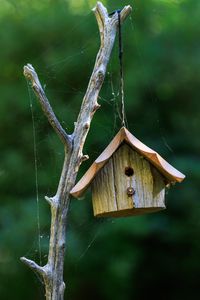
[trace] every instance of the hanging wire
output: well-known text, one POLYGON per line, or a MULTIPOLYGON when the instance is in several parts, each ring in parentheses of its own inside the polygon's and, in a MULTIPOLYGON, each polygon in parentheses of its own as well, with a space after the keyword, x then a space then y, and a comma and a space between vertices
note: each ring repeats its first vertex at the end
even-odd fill
POLYGON ((118 28, 119 46, 119 54, 120 72, 120 92, 121 104, 121 108, 122 124, 120 125, 125 126, 125 113, 124 96, 124 81, 123 64, 123 51, 122 40, 121 23, 121 18, 120 14, 121 10, 119 10, 117 11, 118 17, 118 28))
POLYGON ((116 13, 117 13, 118 17, 118 42, 119 52, 118 56, 119 58, 120 76, 120 85, 119 94, 121 102, 121 117, 120 115, 121 123, 122 127, 126 126, 126 119, 125 110, 124 91, 124 81, 123 62, 123 46, 122 39, 121 20, 121 14, 120 16, 121 10, 117 10, 113 12, 108 15, 111 16, 116 13))

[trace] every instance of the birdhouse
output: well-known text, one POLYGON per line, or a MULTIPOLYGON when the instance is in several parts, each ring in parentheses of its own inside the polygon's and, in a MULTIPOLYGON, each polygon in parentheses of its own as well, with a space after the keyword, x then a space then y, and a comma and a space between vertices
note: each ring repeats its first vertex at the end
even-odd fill
POLYGON ((136 215, 150 212, 154 212, 165 209, 165 193, 166 185, 177 182, 181 182, 185 177, 182 173, 177 170, 163 159, 159 154, 145 145, 134 136, 123 126, 115 137, 99 157, 95 161, 84 175, 71 191, 71 193, 74 197, 81 198, 87 189, 91 186, 92 192, 92 199, 94 215, 100 217, 118 217, 136 215))

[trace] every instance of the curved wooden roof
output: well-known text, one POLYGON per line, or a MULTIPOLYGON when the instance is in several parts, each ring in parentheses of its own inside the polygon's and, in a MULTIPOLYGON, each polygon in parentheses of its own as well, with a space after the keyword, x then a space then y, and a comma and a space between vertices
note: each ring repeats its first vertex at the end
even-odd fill
POLYGON ((172 166, 166 161, 156 152, 144 144, 140 141, 134 136, 123 126, 111 142, 101 154, 94 162, 88 170, 84 175, 78 182, 71 191, 70 194, 77 198, 81 197, 88 187, 98 172, 106 163, 112 155, 118 148, 124 141, 131 146, 135 150, 139 153, 158 169, 161 174, 170 182, 181 182, 186 176, 180 172, 172 166))

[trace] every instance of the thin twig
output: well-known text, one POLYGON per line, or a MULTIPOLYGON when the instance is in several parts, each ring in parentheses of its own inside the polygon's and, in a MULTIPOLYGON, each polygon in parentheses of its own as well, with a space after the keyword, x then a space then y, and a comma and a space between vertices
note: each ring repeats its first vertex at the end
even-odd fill
POLYGON ((45 269, 33 261, 24 257, 21 257, 20 260, 31 269, 35 272, 42 276, 42 277, 46 275, 45 269))
MULTIPOLYGON (((96 17, 99 28, 100 35, 101 39, 101 43, 99 51, 96 60, 93 72, 90 79, 86 93, 83 100, 79 115, 77 120, 75 129, 74 134, 74 147, 79 150, 77 155, 81 160, 83 147, 88 133, 93 116, 96 111, 99 107, 99 105, 97 102, 98 97, 105 75, 108 63, 111 53, 116 35, 118 22, 118 16, 117 12, 110 17, 106 9, 101 2, 97 2, 97 4, 93 11, 96 17)), ((121 12, 121 24, 128 17, 132 10, 131 6, 125 6, 121 12)))
POLYGON ((24 68, 24 75, 26 79, 30 81, 32 85, 32 87, 41 105, 42 109, 48 120, 51 125, 54 129, 61 140, 68 149, 71 149, 71 137, 65 131, 58 120, 48 100, 42 87, 37 74, 35 70, 31 64, 27 64, 24 68))

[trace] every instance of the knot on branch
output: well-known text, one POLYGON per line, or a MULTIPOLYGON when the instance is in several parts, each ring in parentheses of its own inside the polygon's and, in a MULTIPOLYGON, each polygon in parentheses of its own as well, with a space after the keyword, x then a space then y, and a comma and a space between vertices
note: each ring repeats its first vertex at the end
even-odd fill
POLYGON ((88 130, 90 128, 90 124, 91 123, 87 122, 84 124, 84 129, 88 130))
POLYGON ((99 89, 103 83, 105 75, 103 71, 101 70, 99 70, 97 74, 97 79, 96 77, 95 83, 96 89, 99 89))
POLYGON ((44 196, 46 197, 44 197, 47 202, 48 202, 50 206, 57 207, 58 205, 58 200, 56 196, 52 197, 44 196))
POLYGON ((31 64, 28 64, 24 66, 24 76, 25 76, 27 80, 31 81, 33 87, 35 84, 36 86, 41 87, 37 74, 34 68, 31 64))
POLYGON ((83 155, 81 158, 81 163, 89 159, 89 156, 87 155, 83 155))
POLYGON ((45 267, 42 267, 40 266, 35 262, 24 257, 21 257, 20 260, 31 269, 35 272, 39 274, 39 275, 43 277, 47 276, 47 271, 46 273, 45 267))
POLYGON ((93 108, 93 111, 91 112, 95 113, 101 106, 100 104, 96 103, 93 108))

